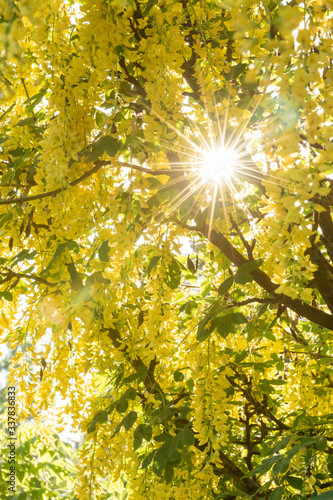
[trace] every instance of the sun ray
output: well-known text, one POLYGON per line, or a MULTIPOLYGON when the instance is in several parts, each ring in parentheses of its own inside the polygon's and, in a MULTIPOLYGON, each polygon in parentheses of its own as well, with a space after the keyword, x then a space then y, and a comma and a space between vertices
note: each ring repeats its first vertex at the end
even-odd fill
MULTIPOLYGON (((168 187, 179 187, 180 191, 174 199, 169 201, 164 209, 166 214, 170 213, 177 208, 190 196, 195 195, 195 200, 192 204, 191 213, 194 205, 203 207, 208 206, 210 211, 209 220, 209 226, 211 231, 212 217, 218 200, 222 205, 226 216, 230 210, 228 199, 236 206, 236 200, 243 189, 248 189, 251 184, 258 187, 265 194, 270 185, 282 187, 286 187, 288 183, 287 179, 282 179, 269 169, 269 158, 266 151, 298 136, 300 132, 290 131, 284 134, 277 130, 275 136, 267 120, 258 120, 253 124, 253 117, 263 99, 263 95, 254 104, 247 107, 248 116, 235 125, 232 121, 230 110, 230 88, 227 102, 216 104, 214 95, 212 96, 215 114, 208 111, 208 101, 203 88, 202 92, 206 113, 200 112, 200 116, 207 121, 204 128, 202 119, 198 122, 196 117, 186 116, 181 130, 157 113, 150 110, 155 116, 171 130, 177 134, 176 139, 172 141, 161 138, 162 147, 167 152, 170 169, 173 173, 168 183, 168 187), (172 152, 178 155, 179 161, 169 161, 173 158, 168 155, 172 152), (264 132, 263 127, 268 130, 268 134, 264 132), (184 187, 180 184, 184 180, 184 187)), ((165 167, 165 162, 150 162, 150 168, 165 167)), ((242 208, 247 212, 246 206, 242 208)))

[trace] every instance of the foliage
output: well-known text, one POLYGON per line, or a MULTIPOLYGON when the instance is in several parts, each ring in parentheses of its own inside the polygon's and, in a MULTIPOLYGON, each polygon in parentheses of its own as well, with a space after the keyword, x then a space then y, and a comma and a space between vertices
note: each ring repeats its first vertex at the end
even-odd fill
MULTIPOLYGON (((37 436, 36 429, 32 424, 24 424, 18 433, 19 445, 15 451, 15 467, 16 483, 14 492, 8 490, 8 465, 6 452, 2 453, 0 465, 0 487, 5 500, 44 500, 58 498, 69 500, 77 500, 75 493, 75 484, 77 460, 77 450, 56 435, 51 436, 42 434, 44 429, 39 429, 37 436)), ((105 498, 109 498, 125 500, 127 494, 121 481, 114 483, 108 479, 101 482, 101 488, 105 498)), ((2 433, 0 444, 5 451, 8 440, 6 434, 2 433)))
POLYGON ((332 164, 332 5, 330 1, 219 0, 101 0, 69 1, 1 0, 1 184, 0 191, 2 339, 16 352, 11 361, 10 383, 17 386, 19 421, 31 416, 51 434, 62 429, 67 415, 86 436, 85 445, 79 450, 75 494, 79 500, 108 498, 102 481, 123 479, 128 485, 128 498, 218 499, 224 498, 283 499, 331 498, 333 489, 332 404, 333 281, 332 164))
MULTIPOLYGON (((72 447, 64 443, 55 436, 53 441, 45 443, 40 436, 32 436, 31 429, 22 429, 19 435, 20 440, 20 444, 16 449, 16 461, 15 465, 16 471, 16 488, 14 492, 8 490, 8 466, 6 453, 2 453, 0 484, 3 497, 7 500, 13 500, 19 498, 21 500, 54 499, 54 491, 58 491, 58 497, 73 500, 76 498, 74 493, 75 475, 76 467, 72 461, 75 457, 72 447)), ((1 441, 2 449, 5 449, 7 440, 5 435, 1 441)))

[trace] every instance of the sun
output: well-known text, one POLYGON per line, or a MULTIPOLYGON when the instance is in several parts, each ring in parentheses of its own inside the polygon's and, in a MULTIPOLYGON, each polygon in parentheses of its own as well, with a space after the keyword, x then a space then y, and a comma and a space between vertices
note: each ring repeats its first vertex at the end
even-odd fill
POLYGON ((200 162, 200 174, 204 181, 213 181, 217 183, 223 181, 227 182, 232 178, 235 172, 235 168, 238 157, 237 151, 232 148, 227 148, 223 146, 212 148, 202 154, 202 162, 200 162))

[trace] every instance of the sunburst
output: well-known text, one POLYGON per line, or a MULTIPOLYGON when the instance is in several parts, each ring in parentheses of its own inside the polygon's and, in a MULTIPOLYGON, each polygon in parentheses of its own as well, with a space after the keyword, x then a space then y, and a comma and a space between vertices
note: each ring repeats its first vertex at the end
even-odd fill
MULTIPOLYGON (((212 116, 207 109, 201 118, 200 125, 196 122, 196 118, 191 115, 184 115, 184 127, 180 129, 156 112, 149 109, 159 122, 164 124, 168 129, 176 134, 176 138, 169 140, 162 140, 160 144, 167 155, 170 168, 170 179, 168 183, 168 189, 173 187, 179 192, 163 207, 164 221, 189 198, 192 204, 188 209, 187 215, 192 221, 198 211, 208 208, 209 212, 208 226, 212 228, 215 208, 220 203, 227 220, 230 212, 242 206, 247 213, 247 205, 243 201, 247 194, 252 193, 259 197, 258 189, 265 195, 265 183, 282 185, 283 181, 267 168, 265 157, 266 150, 299 134, 296 130, 281 137, 268 138, 261 132, 263 125, 259 120, 253 123, 253 119, 263 96, 250 106, 244 112, 244 117, 240 116, 236 119, 230 116, 230 98, 223 105, 223 109, 216 104, 216 116, 212 116)), ((166 164, 149 163, 154 172, 166 164)), ((185 221, 186 215, 182 215, 182 220, 185 221)), ((267 119, 263 123, 268 124, 267 119)))
POLYGON ((235 167, 239 159, 237 151, 232 147, 227 147, 223 145, 219 145, 208 150, 202 152, 202 164, 200 167, 200 174, 204 182, 205 181, 213 181, 219 184, 222 181, 230 181, 235 173, 235 167))

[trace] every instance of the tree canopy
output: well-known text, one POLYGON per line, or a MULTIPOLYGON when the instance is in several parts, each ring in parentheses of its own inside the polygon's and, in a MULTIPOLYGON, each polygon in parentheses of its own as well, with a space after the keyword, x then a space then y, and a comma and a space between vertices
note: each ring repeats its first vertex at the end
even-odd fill
MULTIPOLYGON (((1 143, 0 258, 1 338, 13 350, 9 381, 16 389, 19 422, 29 419, 45 444, 64 428, 67 418, 86 438, 79 450, 76 480, 73 490, 78 500, 115 498, 102 485, 122 479, 129 499, 213 500, 239 498, 268 499, 332 499, 333 486, 333 375, 333 232, 332 121, 333 95, 331 0, 210 0, 44 0, 1 0, 0 31, 0 139, 1 143)), ((29 493, 18 476, 18 491, 29 493)), ((41 489, 38 499, 48 498, 41 489)))

